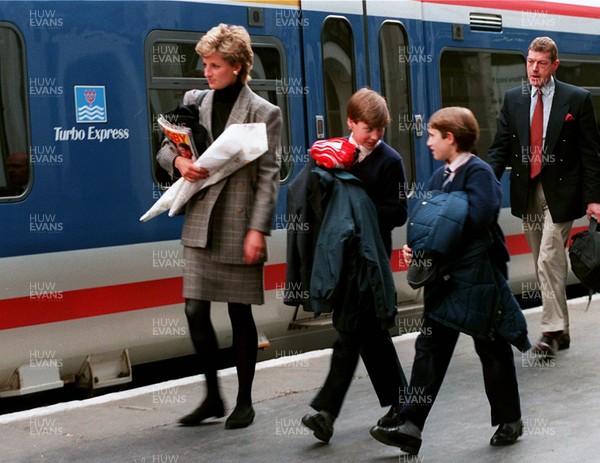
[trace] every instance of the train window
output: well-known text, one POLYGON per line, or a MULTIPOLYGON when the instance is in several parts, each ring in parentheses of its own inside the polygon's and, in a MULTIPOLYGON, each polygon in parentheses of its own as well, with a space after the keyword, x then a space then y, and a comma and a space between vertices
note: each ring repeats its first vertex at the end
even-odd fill
POLYGON ((448 49, 442 53, 440 66, 441 98, 443 107, 452 106, 462 106, 470 108, 480 124, 480 137, 476 147, 477 154, 482 158, 487 160, 487 152, 495 134, 497 125, 497 118, 501 108, 505 92, 511 88, 520 86, 526 78, 525 58, 521 53, 457 50, 448 49))
MULTIPOLYGON (((154 30, 147 36, 145 49, 147 81, 151 127, 151 151, 153 160, 154 178, 161 189, 167 188, 171 183, 169 176, 157 163, 155 157, 162 140, 162 134, 156 122, 159 115, 177 107, 186 91, 192 89, 207 89, 208 85, 204 75, 202 60, 195 51, 195 47, 202 34, 193 32, 167 31, 154 30)), ((254 92, 281 108, 283 118, 282 135, 282 146, 289 144, 289 122, 286 96, 277 90, 277 84, 284 78, 285 60, 284 49, 278 40, 268 37, 251 37, 254 56, 250 85, 254 92)), ((281 166, 280 179, 284 182, 289 176, 291 167, 288 162, 281 166)))
POLYGON ((195 51, 195 47, 197 40, 192 42, 157 41, 152 46, 151 64, 152 72, 152 76, 156 78, 198 78, 203 77, 201 67, 202 64, 199 56, 195 51))
POLYGON ((410 90, 408 60, 404 58, 408 49, 406 32, 400 23, 392 22, 385 22, 380 29, 379 40, 379 51, 381 67, 381 83, 382 93, 386 98, 389 107, 392 120, 392 127, 386 131, 386 142, 402 155, 407 177, 406 181, 410 184, 414 181, 415 175, 414 151, 412 134, 415 124, 410 97, 410 90))
POLYGON ((0 195, 1 199, 23 197, 29 186, 31 177, 30 161, 28 151, 29 130, 27 114, 27 83, 26 78, 23 41, 19 33, 9 24, 0 22, 0 109, 0 154, 2 161, 0 165, 0 195))
POLYGON ((356 89, 354 71, 354 60, 353 37, 351 26, 345 18, 329 17, 324 22, 321 35, 325 101, 326 109, 326 133, 328 137, 341 136, 346 130, 346 104, 349 99, 356 89))
POLYGON ((600 129, 600 57, 583 57, 568 55, 559 55, 560 60, 560 64, 556 72, 556 78, 561 81, 584 88, 591 92, 597 122, 600 129))

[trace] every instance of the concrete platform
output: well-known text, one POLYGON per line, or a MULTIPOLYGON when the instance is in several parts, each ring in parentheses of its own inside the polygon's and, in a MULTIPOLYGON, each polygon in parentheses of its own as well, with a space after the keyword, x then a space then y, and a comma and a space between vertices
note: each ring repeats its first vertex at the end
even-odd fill
MULTIPOLYGON (((424 430, 421 452, 418 456, 403 455, 398 449, 379 444, 367 431, 386 410, 380 408, 362 364, 358 368, 341 414, 335 424, 335 433, 329 444, 319 443, 299 421, 310 410, 308 404, 322 383, 329 368, 330 349, 259 363, 254 386, 256 418, 252 426, 242 430, 224 430, 224 418, 196 428, 183 428, 176 424, 177 419, 195 408, 203 395, 203 375, 97 398, 0 416, 0 462, 129 462, 133 463, 192 462, 240 462, 249 463, 322 461, 333 462, 506 462, 531 463, 548 462, 591 463, 600 461, 600 403, 599 368, 600 298, 597 294, 586 312, 587 297, 570 301, 572 346, 553 361, 543 363, 515 350, 515 361, 519 377, 525 434, 515 445, 504 448, 489 447, 489 440, 494 431, 490 424, 489 409, 483 388, 481 369, 470 338, 461 336, 443 386, 424 430)), ((394 338, 405 373, 409 376, 413 358, 415 336, 411 334, 394 338)), ((237 387, 235 372, 232 368, 221 372, 223 392, 229 411, 234 404, 237 387)), ((526 311, 532 342, 538 335, 540 312, 539 308, 526 311)))

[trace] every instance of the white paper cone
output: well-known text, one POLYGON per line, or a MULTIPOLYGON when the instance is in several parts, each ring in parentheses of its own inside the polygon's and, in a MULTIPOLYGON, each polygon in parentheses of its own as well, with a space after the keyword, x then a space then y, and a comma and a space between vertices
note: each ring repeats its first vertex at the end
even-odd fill
POLYGON ((219 136, 195 162, 196 166, 209 170, 209 177, 195 182, 191 182, 181 179, 174 183, 140 219, 145 222, 169 209, 169 216, 174 216, 189 199, 202 189, 214 184, 225 178, 259 157, 268 150, 268 143, 265 123, 250 123, 246 124, 232 124, 219 136))
POLYGON ((187 201, 199 191, 220 181, 259 157, 268 150, 268 142, 266 132, 266 123, 252 123, 250 124, 233 124, 229 126, 195 163, 198 166, 207 169, 210 173, 208 178, 193 183, 187 182, 178 193, 169 211, 169 216, 174 216, 184 206, 187 201))
POLYGON ((153 218, 170 209, 173 202, 179 191, 183 186, 186 181, 182 178, 180 178, 167 189, 163 194, 155 203, 140 219, 140 221, 145 222, 153 218))

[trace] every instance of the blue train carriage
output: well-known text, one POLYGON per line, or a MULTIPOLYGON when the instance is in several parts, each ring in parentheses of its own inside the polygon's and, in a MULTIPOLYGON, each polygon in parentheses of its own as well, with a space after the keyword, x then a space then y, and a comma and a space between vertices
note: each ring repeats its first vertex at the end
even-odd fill
MULTIPOLYGON (((181 300, 181 267, 185 265, 179 240, 182 217, 169 218, 164 215, 142 224, 138 219, 170 184, 153 158, 161 139, 155 118, 176 106, 187 89, 207 87, 194 46, 201 34, 219 22, 242 24, 251 32, 255 54, 251 88, 280 107, 284 118, 280 196, 269 242, 270 260, 265 269, 266 305, 254 308, 263 345, 272 344, 260 358, 280 356, 330 344, 328 320, 315 324, 308 313, 290 311, 282 302, 285 275, 286 187, 307 160, 307 148, 316 139, 345 134, 345 102, 356 89, 368 85, 386 96, 394 119, 385 140, 403 154, 408 176, 407 191, 414 202, 435 166, 425 147, 427 116, 442 105, 460 104, 471 107, 482 124, 481 154, 487 151, 504 89, 522 82, 527 44, 537 35, 552 34, 559 44, 565 75, 558 78, 593 89, 598 86, 598 8, 534 1, 528 13, 517 2, 407 1, 389 2, 371 0, 340 2, 303 1, 227 2, 0 2, 0 60, 12 66, 0 66, 0 152, 4 161, 0 168, 0 213, 3 223, 0 263, 4 282, 0 296, 0 347, 4 354, 0 364, 0 397, 9 397, 74 383, 97 389, 130 381, 132 365, 193 353, 181 300), (15 191, 7 160, 12 153, 26 153, 29 158, 29 175, 23 191, 15 191), (484 82, 494 89, 484 92, 484 82)), ((514 259, 511 271, 513 290, 523 292, 534 281, 528 252, 520 225, 503 209, 502 221, 514 259)), ((420 294, 407 287, 400 252, 405 230, 395 233, 392 263, 398 291, 400 332, 420 310, 420 294)), ((222 346, 230 343, 226 311, 214 308, 215 326, 222 346)))
MULTIPOLYGON (((345 102, 353 91, 366 85, 382 93, 387 98, 393 120, 385 135, 386 141, 402 154, 408 178, 403 193, 410 197, 409 207, 425 194, 426 181, 437 166, 426 147, 426 124, 428 116, 441 107, 454 105, 467 106, 473 110, 481 126, 481 135, 477 148, 478 155, 485 159, 496 129, 496 123, 506 89, 526 83, 525 60, 529 43, 537 36, 552 35, 559 45, 561 63, 557 75, 559 79, 586 88, 592 93, 597 113, 600 117, 599 41, 600 8, 588 5, 586 1, 558 2, 536 1, 531 2, 472 0, 368 1, 362 2, 302 2, 302 17, 306 24, 302 31, 305 53, 305 74, 312 98, 306 98, 309 141, 321 137, 320 127, 324 127, 324 136, 334 136, 345 132, 345 102)), ((502 179, 505 196, 500 220, 512 258, 510 265, 511 289, 524 299, 535 299, 540 290, 534 276, 530 253, 520 221, 509 214, 508 173, 502 179)), ((405 242, 405 227, 395 230, 392 260, 397 289, 400 316, 398 322, 400 331, 414 325, 412 315, 420 311, 422 293, 408 287, 403 272, 407 268, 400 255, 401 244, 405 242)), ((573 234, 587 225, 584 218, 575 224, 573 234)), ((569 282, 576 283, 572 274, 569 282)))
MULTIPOLYGON (((202 33, 220 21, 246 25, 252 34, 256 55, 252 88, 281 107, 286 116, 283 138, 286 145, 304 148, 303 105, 302 98, 289 99, 280 88, 285 79, 302 78, 297 28, 277 27, 274 5, 253 9, 244 4, 170 2, 3 2, 0 6, 1 61, 12 65, 0 67, 1 130, 0 211, 4 223, 0 253, 3 281, 0 303, 3 359, 0 363, 0 398, 29 393, 73 382, 93 388, 123 384, 131 379, 131 365, 192 353, 181 297, 182 250, 179 241, 182 219, 163 216, 142 224, 139 219, 169 185, 153 159, 161 137, 156 122, 158 115, 177 106, 187 89, 207 87, 194 46, 202 33), (23 153, 29 157, 27 178, 18 192, 7 161, 12 153, 23 153)), ((259 322, 265 329, 282 334, 287 330, 290 311, 283 308, 271 311, 257 309, 259 322)), ((215 310, 216 326, 222 343, 227 346, 229 326, 223 311, 215 310)), ((284 200, 278 206, 278 215, 284 216, 284 200)), ((282 181, 290 176, 282 168, 282 181)), ((272 252, 283 262, 283 253, 272 252)))

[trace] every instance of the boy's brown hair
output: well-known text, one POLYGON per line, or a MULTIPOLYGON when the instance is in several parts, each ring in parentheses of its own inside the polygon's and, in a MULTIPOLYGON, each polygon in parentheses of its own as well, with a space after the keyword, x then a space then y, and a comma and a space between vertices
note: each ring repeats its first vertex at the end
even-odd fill
POLYGON ((384 98, 376 92, 367 88, 362 88, 353 94, 347 104, 347 117, 355 123, 361 121, 373 128, 383 128, 388 125, 391 121, 387 104, 384 98))
POLYGON ((446 107, 435 112, 429 119, 428 126, 441 132, 442 138, 446 138, 448 132, 453 134, 457 145, 457 149, 461 152, 473 152, 476 143, 479 137, 479 125, 474 115, 469 109, 462 107, 446 107))

